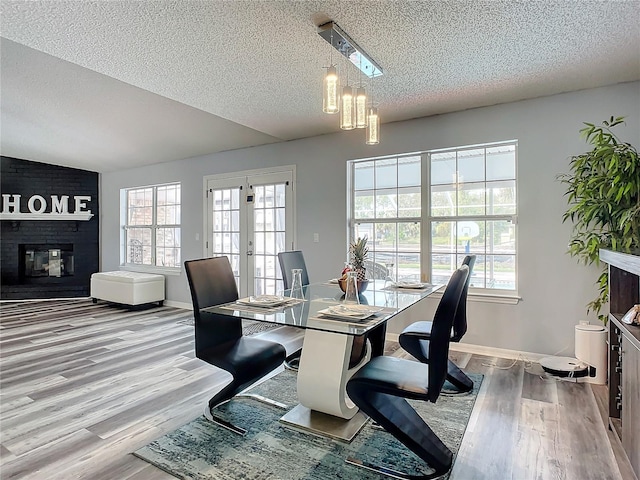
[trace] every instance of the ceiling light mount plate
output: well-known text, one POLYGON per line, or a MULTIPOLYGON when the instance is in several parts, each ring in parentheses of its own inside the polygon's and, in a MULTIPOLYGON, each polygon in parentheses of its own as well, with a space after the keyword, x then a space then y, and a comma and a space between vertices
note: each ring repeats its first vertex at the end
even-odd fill
POLYGON ((339 52, 349 60, 366 75, 370 78, 381 76, 383 72, 382 68, 360 47, 334 22, 331 21, 318 26, 318 34, 322 37, 329 43, 339 52))

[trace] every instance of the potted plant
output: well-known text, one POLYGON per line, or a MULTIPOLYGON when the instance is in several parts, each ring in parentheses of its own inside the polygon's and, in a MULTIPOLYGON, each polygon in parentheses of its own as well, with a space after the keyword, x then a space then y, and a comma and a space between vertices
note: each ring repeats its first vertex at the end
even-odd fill
MULTIPOLYGON (((624 122, 624 117, 612 117, 600 126, 585 122, 586 127, 580 130, 581 136, 593 147, 590 151, 570 158, 570 173, 558 175, 558 179, 567 186, 565 194, 569 206, 563 216, 563 223, 569 220, 574 223, 568 252, 586 265, 599 264, 599 248, 605 248, 628 253, 640 247, 640 167, 637 151, 633 146, 620 140, 611 130, 624 122)), ((600 314, 601 308, 608 300, 608 270, 605 265, 596 283, 599 290, 598 296, 587 304, 587 312, 594 311, 605 324, 608 316, 600 314)))

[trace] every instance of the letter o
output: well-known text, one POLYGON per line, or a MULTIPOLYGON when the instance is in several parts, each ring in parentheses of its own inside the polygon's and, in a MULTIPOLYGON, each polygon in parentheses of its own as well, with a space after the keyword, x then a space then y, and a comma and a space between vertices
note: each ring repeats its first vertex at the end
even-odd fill
POLYGON ((29 198, 28 203, 28 208, 31 213, 43 213, 45 210, 47 206, 46 200, 42 196, 38 195, 34 195, 29 198), (36 211, 35 207, 35 204, 36 200, 40 202, 40 207, 36 211))

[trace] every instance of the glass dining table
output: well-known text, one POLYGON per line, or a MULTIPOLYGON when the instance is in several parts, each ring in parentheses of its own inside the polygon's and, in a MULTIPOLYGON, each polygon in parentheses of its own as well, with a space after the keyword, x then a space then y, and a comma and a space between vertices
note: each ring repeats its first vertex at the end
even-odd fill
POLYGON ((303 287, 304 300, 288 299, 288 291, 284 292, 284 299, 273 298, 271 303, 258 301, 257 297, 249 297, 232 303, 205 308, 203 312, 211 313, 305 329, 304 339, 297 376, 297 391, 299 404, 282 417, 281 421, 285 424, 299 429, 349 442, 366 422, 367 418, 346 395, 346 384, 350 377, 374 355, 383 352, 386 323, 395 316, 437 291, 442 285, 423 284, 422 288, 397 288, 386 284, 381 280, 372 280, 359 296, 359 306, 344 302, 344 295, 338 285, 329 282, 311 284, 303 287), (357 365, 350 364, 355 339, 362 336, 366 339, 363 352, 358 358, 357 365), (382 334, 373 335, 374 331, 382 334))

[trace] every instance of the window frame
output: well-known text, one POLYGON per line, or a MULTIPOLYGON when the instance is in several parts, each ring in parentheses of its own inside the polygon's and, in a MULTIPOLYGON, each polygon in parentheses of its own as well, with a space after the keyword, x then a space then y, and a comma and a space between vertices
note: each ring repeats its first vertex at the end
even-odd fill
POLYGON ((182 231, 181 227, 182 219, 182 189, 181 182, 169 182, 167 183, 132 187, 121 189, 121 223, 122 239, 121 260, 120 265, 123 270, 142 271, 158 273, 179 274, 182 268, 182 231), (127 262, 128 244, 128 232, 132 229, 149 229, 151 240, 150 246, 151 252, 151 264, 127 262), (129 202, 129 193, 142 190, 151 189, 152 200, 151 204, 152 216, 150 224, 129 224, 129 218, 130 207, 129 202), (178 259, 175 266, 156 265, 159 257, 158 252, 157 235, 160 229, 177 229, 178 246, 174 248, 178 251, 178 259), (177 223, 159 223, 158 214, 158 190, 164 187, 178 187, 179 191, 177 201, 171 205, 179 207, 176 217, 177 223))
MULTIPOLYGON (((403 158, 420 156, 421 168, 421 215, 416 219, 420 224, 420 281, 430 282, 431 278, 433 249, 431 235, 431 229, 434 222, 449 221, 508 221, 514 225, 514 289, 507 289, 484 287, 470 287, 470 296, 480 298, 484 301, 507 303, 516 303, 519 299, 518 262, 519 258, 518 245, 518 139, 504 141, 400 154, 351 160, 347 162, 347 211, 348 215, 347 228, 348 241, 352 241, 358 224, 397 223, 416 220, 415 217, 374 218, 355 218, 356 197, 355 182, 356 164, 391 159, 398 161, 403 158), (515 191, 514 200, 514 213, 487 214, 486 209, 484 214, 434 216, 430 206, 432 190, 431 179, 431 155, 450 152, 456 153, 475 149, 485 149, 485 169, 482 182, 485 195, 484 207, 488 205, 487 196, 489 183, 504 181, 513 181, 515 191), (486 165, 486 149, 502 146, 514 146, 514 179, 505 180, 487 180, 486 165)), ((485 252, 479 255, 491 255, 486 250, 490 241, 485 237, 485 252)), ((453 255, 458 255, 458 265, 464 255, 454 251, 453 255)), ((384 189, 376 188, 374 183, 372 191, 384 189)), ((396 242, 396 252, 398 252, 398 247, 396 242)))

